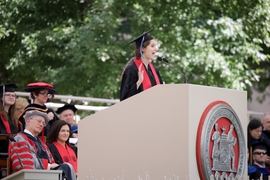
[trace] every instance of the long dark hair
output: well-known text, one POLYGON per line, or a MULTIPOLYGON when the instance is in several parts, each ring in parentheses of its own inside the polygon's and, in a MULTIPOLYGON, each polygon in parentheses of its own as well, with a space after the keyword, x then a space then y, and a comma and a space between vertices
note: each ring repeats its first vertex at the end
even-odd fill
MULTIPOLYGON (((60 131, 63 126, 68 125, 70 132, 71 134, 71 128, 70 124, 69 124, 63 120, 56 120, 58 121, 54 122, 52 127, 51 127, 47 141, 47 143, 52 143, 57 141, 58 137, 60 131)), ((69 141, 69 137, 66 142, 66 144, 70 146, 69 141)), ((69 136, 70 138, 70 135, 69 136)))
MULTIPOLYGON (((260 120, 256 119, 252 119, 249 123, 247 127, 248 141, 248 146, 249 148, 252 144, 252 138, 250 134, 250 131, 256 129, 260 127, 262 127, 263 130, 263 126, 260 120)), ((261 139, 260 137, 259 141, 261 139)))

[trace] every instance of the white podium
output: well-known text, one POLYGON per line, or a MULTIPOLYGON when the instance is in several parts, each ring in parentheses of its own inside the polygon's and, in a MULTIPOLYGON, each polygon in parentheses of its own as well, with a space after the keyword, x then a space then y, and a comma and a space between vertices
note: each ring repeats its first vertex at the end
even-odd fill
POLYGON ((241 121, 242 126, 245 131, 248 122, 247 117, 247 93, 243 91, 187 84, 170 84, 166 85, 158 85, 141 93, 129 98, 95 114, 87 117, 79 121, 79 139, 78 157, 79 179, 100 180, 116 179, 129 180, 145 179, 162 180, 166 179, 181 180, 188 179, 195 180, 200 179, 197 166, 196 155, 196 138, 199 121, 205 109, 211 102, 219 100, 224 101, 231 105, 241 121))
POLYGON ((2 179, 3 180, 62 180, 62 171, 60 170, 37 170, 23 169, 8 176, 2 179))

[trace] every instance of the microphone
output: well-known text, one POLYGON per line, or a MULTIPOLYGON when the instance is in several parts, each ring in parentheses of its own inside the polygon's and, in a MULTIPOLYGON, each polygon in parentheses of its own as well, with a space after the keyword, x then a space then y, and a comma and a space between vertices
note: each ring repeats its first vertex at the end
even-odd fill
MULTIPOLYGON (((192 74, 192 76, 194 76, 203 80, 205 85, 207 85, 208 87, 208 85, 205 79, 202 77, 191 72, 188 72, 192 74)), ((170 65, 168 60, 165 58, 157 57, 157 59, 161 61, 170 65)), ((179 72, 182 74, 185 78, 185 83, 187 83, 187 78, 185 73, 183 73, 179 72)), ((172 67, 176 70, 174 66, 171 65, 171 67, 172 67)), ((179 71, 177 69, 178 73, 179 71)))
POLYGON ((169 61, 165 58, 164 58, 157 56, 157 60, 158 60, 162 62, 167 64, 172 68, 183 76, 184 76, 184 83, 188 83, 187 78, 185 73, 183 73, 176 68, 176 67, 169 63, 169 61))
MULTIPOLYGON (((12 142, 16 142, 16 140, 12 137, 11 137, 8 135, 6 135, 6 137, 10 142, 10 144, 14 150, 14 151, 16 154, 18 158, 21 168, 24 169, 24 167, 21 159, 16 149, 16 147, 15 149, 12 142)), ((11 152, 11 147, 10 149, 10 154, 11 152)))

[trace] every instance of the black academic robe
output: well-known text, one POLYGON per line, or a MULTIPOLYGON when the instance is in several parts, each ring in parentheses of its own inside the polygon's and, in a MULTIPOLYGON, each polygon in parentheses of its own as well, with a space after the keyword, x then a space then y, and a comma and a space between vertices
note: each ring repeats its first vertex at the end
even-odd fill
MULTIPOLYGON (((54 118, 51 120, 49 122, 45 127, 44 130, 44 136, 48 136, 50 129, 52 125, 55 121, 59 120, 58 116, 56 114, 53 110, 46 107, 46 105, 33 104, 29 104, 24 110, 24 111, 19 117, 19 121, 21 122, 23 126, 23 131, 25 128, 25 119, 23 117, 26 111, 33 110, 39 110, 47 113, 52 112, 54 114, 54 118)), ((43 135, 41 134, 41 132, 39 136, 43 135)))
MULTIPOLYGON (((0 143, 0 152, 3 153, 7 153, 8 151, 8 140, 1 140, 0 143)), ((13 123, 10 116, 9 117, 8 121, 10 126, 11 132, 11 134, 16 134, 18 133, 18 129, 16 125, 16 124, 13 123)), ((7 134, 7 131, 1 118, 0 116, 0 134, 7 134)))
MULTIPOLYGON (((130 97, 143 91, 143 90, 142 83, 138 89, 136 84, 138 80, 138 68, 134 62, 133 60, 129 62, 129 63, 125 69, 122 76, 120 91, 120 101, 121 101, 130 97)), ((149 69, 148 67, 147 73, 151 82, 152 86, 156 86, 156 82, 153 74, 150 67, 149 69)), ((154 65, 153 66, 155 69, 159 79, 161 85, 163 82, 158 70, 157 69, 154 65)), ((147 69, 146 66, 145 69, 147 69)))
MULTIPOLYGON (((59 153, 59 152, 54 144, 50 143, 46 145, 49 147, 51 153, 52 153, 55 163, 60 164, 64 163, 63 162, 63 161, 60 154, 59 153)), ((71 145, 70 147, 72 148, 77 158, 77 147, 71 145)))

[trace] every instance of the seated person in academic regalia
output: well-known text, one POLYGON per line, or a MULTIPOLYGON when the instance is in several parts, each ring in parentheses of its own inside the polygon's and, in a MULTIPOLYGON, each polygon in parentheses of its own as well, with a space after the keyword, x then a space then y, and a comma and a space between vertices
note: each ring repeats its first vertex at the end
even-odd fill
POLYGON ((73 166, 69 163, 65 163, 59 164, 55 162, 51 153, 48 147, 42 142, 38 136, 39 134, 50 120, 47 114, 41 111, 35 110, 30 110, 25 112, 24 116, 25 122, 25 128, 23 132, 19 132, 14 138, 14 140, 10 144, 10 154, 12 169, 14 172, 18 171, 22 169, 32 169, 55 170, 63 170, 63 179, 70 180, 76 180, 76 175, 73 166))
MULTIPOLYGON (((17 88, 16 84, 12 83, 8 84, 2 85, 0 87, 0 99, 1 97, 0 106, 0 134, 14 134, 18 133, 18 124, 16 119, 15 110, 15 105, 16 99, 15 88, 17 88)), ((2 145, 0 148, 3 147, 2 145)))
POLYGON ((266 144, 262 142, 260 143, 254 144, 252 149, 253 149, 252 153, 253 163, 253 168, 254 166, 261 175, 262 173, 263 179, 264 180, 264 179, 268 180, 268 176, 270 175, 269 166, 266 165, 267 151, 267 144, 266 144))
POLYGON ((47 144, 51 152, 56 163, 61 164, 65 162, 66 162, 70 163, 73 167, 76 173, 77 173, 77 147, 70 145, 69 140, 70 135, 71 131, 70 125, 66 122, 62 120, 58 120, 60 121, 55 122, 49 134, 47 144))
POLYGON ((62 120, 66 121, 69 125, 70 123, 71 129, 71 137, 73 138, 77 138, 78 136, 78 128, 77 124, 74 124, 75 116, 75 112, 76 114, 77 108, 73 105, 69 104, 65 104, 65 105, 57 109, 56 113, 59 114, 59 118, 62 120))
MULTIPOLYGON (((14 134, 18 133, 18 125, 15 113, 15 101, 16 99, 15 88, 17 88, 16 84, 12 83, 8 84, 4 84, 0 86, 0 99, 1 97, 0 106, 0 134, 14 134)), ((8 157, 8 140, 1 140, 0 143, 0 157, 4 158, 8 157)), ((4 177, 4 173, 3 176, 1 172, 0 173, 0 179, 4 177)))
POLYGON ((28 105, 23 112, 24 113, 21 113, 19 117, 19 121, 23 124, 23 128, 25 125, 25 120, 23 117, 26 111, 33 110, 38 110, 47 113, 50 119, 49 123, 46 126, 40 135, 44 136, 48 136, 50 129, 50 128, 55 121, 59 120, 59 119, 55 113, 54 112, 54 111, 46 107, 45 103, 49 100, 47 99, 53 97, 56 92, 56 91, 51 84, 46 83, 42 82, 37 82, 35 83, 30 83, 26 89, 25 87, 25 91, 31 93, 31 98, 33 99, 33 103, 28 105))

